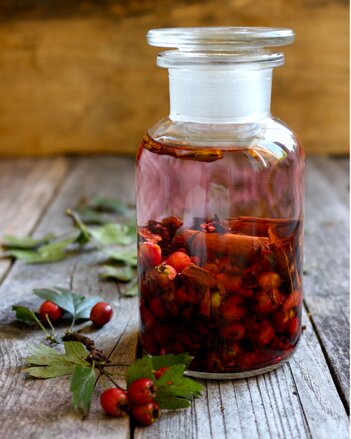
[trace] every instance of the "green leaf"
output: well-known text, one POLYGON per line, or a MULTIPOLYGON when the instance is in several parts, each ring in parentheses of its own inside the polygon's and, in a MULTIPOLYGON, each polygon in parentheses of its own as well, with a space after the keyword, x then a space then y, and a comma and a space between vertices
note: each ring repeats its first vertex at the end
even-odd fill
POLYGON ((30 367, 25 370, 31 376, 38 378, 44 379, 53 378, 61 376, 70 375, 72 372, 74 365, 67 363, 61 363, 63 364, 57 362, 56 364, 38 367, 30 367))
POLYGON ((102 267, 102 271, 99 275, 103 278, 113 278, 123 282, 127 282, 131 280, 132 280, 135 275, 134 271, 133 270, 129 265, 121 267, 117 267, 109 265, 105 265, 102 267))
POLYGON ((65 256, 65 251, 68 246, 73 243, 77 240, 78 236, 77 234, 73 234, 75 235, 67 238, 53 243, 47 244, 39 248, 38 252, 42 255, 44 256, 51 257, 55 255, 61 255, 65 256))
POLYGON ((33 311, 28 308, 27 307, 14 305, 12 308, 16 313, 16 319, 27 323, 36 323, 35 314, 33 311))
POLYGON ((72 217, 74 223, 78 228, 80 231, 80 233, 76 239, 76 240, 79 244, 83 245, 89 242, 90 240, 90 232, 88 228, 82 221, 78 213, 73 211, 69 209, 67 209, 66 213, 67 215, 72 217))
POLYGON ((60 253, 48 255, 47 254, 43 255, 41 253, 29 250, 10 250, 9 252, 9 256, 13 257, 19 260, 21 260, 27 263, 44 263, 56 261, 64 259, 65 255, 65 253, 60 253))
POLYGON ((122 291, 121 290, 121 294, 124 296, 131 297, 138 295, 138 287, 137 283, 131 283, 133 284, 122 291))
POLYGON ((16 258, 24 261, 28 263, 36 263, 51 262, 61 260, 67 256, 65 252, 66 248, 71 244, 76 241, 77 235, 65 239, 41 246, 37 251, 29 250, 10 250, 9 255, 16 258))
POLYGON ((102 226, 94 228, 89 228, 89 232, 92 237, 102 245, 126 245, 131 244, 134 240, 133 236, 129 235, 129 227, 125 225, 116 223, 108 223, 102 226))
POLYGON ((67 359, 78 364, 86 364, 87 350, 85 346, 80 342, 74 341, 65 341, 64 344, 66 356, 67 359), (83 362, 81 361, 84 360, 83 362))
POLYGON ((30 356, 26 357, 24 361, 31 366, 25 370, 32 376, 39 378, 51 378, 71 374, 75 365, 80 365, 89 367, 90 365, 86 360, 88 352, 83 344, 79 342, 73 341, 71 342, 64 342, 65 353, 59 353, 54 349, 42 344, 38 346, 30 346, 29 348, 30 356))
POLYGON ((88 414, 90 407, 96 379, 95 373, 93 368, 80 365, 76 365, 73 369, 71 380, 70 389, 72 393, 72 405, 75 411, 81 411, 84 415, 88 414))
POLYGON ((154 380, 155 378, 153 374, 152 360, 149 356, 144 356, 144 357, 138 360, 131 365, 128 369, 126 376, 127 385, 128 385, 132 382, 140 378, 150 378, 154 380))
POLYGON ((3 236, 2 246, 9 249, 34 249, 39 246, 47 243, 55 239, 55 234, 50 233, 40 238, 36 239, 31 237, 18 237, 10 235, 3 236))
POLYGON ((123 263, 133 266, 131 267, 136 267, 137 265, 137 251, 135 247, 133 247, 133 248, 125 250, 106 249, 105 254, 110 258, 116 261, 121 262, 125 262, 123 263))
POLYGON ((130 233, 131 228, 129 226, 117 223, 109 222, 99 227, 92 228, 85 225, 77 212, 72 211, 68 209, 66 214, 72 217, 75 224, 80 230, 80 235, 77 240, 81 244, 87 244, 90 240, 92 236, 96 241, 102 245, 126 245, 130 244, 135 240, 135 236, 130 233))
POLYGON ((117 199, 116 199, 101 197, 95 196, 97 197, 94 197, 88 202, 87 207, 94 210, 98 211, 114 213, 125 213, 128 209, 125 203, 117 199))
POLYGON ((45 300, 49 300, 53 302, 60 307, 71 314, 75 319, 88 319, 90 315, 91 308, 97 303, 103 300, 97 296, 86 297, 70 290, 58 287, 55 287, 51 289, 34 289, 33 292, 39 297, 45 300))
POLYGON ((188 401, 200 397, 203 387, 201 384, 189 378, 183 376, 186 366, 182 364, 175 364, 168 369, 156 382, 157 392, 155 399, 162 409, 167 409, 184 408, 190 405, 188 401))
POLYGON ((171 366, 178 364, 184 365, 186 369, 187 368, 192 360, 194 358, 187 353, 182 353, 176 355, 172 354, 168 354, 157 356, 153 356, 152 358, 153 370, 157 370, 162 367, 171 366))

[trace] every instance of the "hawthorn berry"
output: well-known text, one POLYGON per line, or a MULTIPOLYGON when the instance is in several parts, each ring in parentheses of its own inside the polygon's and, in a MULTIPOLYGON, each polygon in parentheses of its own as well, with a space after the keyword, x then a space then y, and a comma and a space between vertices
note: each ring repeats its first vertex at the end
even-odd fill
POLYGON ((139 256, 140 262, 143 267, 147 269, 153 268, 161 263, 161 249, 159 245, 151 243, 152 242, 145 242, 140 244, 139 249, 139 256))
POLYGON ((130 400, 134 404, 146 404, 152 402, 156 394, 156 388, 151 378, 141 378, 132 382, 128 387, 128 396, 130 400))
POLYGON ((177 275, 177 271, 171 266, 170 265, 162 264, 155 268, 154 277, 157 283, 161 288, 165 288, 170 285, 177 275))
POLYGON ((135 405, 131 407, 131 413, 134 419, 141 424, 146 426, 150 425, 155 422, 158 418, 160 414, 160 407, 154 400, 145 404, 139 405, 135 405))
POLYGON ((258 281, 259 284, 264 291, 266 291, 270 290, 274 288, 279 288, 281 284, 281 278, 277 273, 271 272, 266 272, 259 276, 258 281))
POLYGON ((110 415, 116 417, 120 417, 126 415, 129 409, 128 395, 124 390, 117 388, 109 388, 102 393, 100 397, 100 403, 105 412, 110 415))
POLYGON ((272 318, 274 327, 278 332, 283 332, 286 328, 290 320, 289 313, 284 311, 277 311, 273 314, 272 318))
POLYGON ((110 304, 109 304, 105 302, 99 302, 95 304, 91 310, 90 316, 90 320, 97 326, 103 326, 111 320, 113 314, 113 310, 110 304))
POLYGON ((216 276, 218 281, 222 283, 225 289, 228 293, 235 293, 239 291, 241 286, 242 281, 240 276, 223 273, 221 273, 216 276))
POLYGON ((262 345, 267 345, 273 338, 275 334, 275 332, 273 328, 268 321, 263 321, 261 325, 261 329, 257 337, 257 341, 262 345))
POLYGON ((166 263, 171 266, 179 273, 181 273, 184 269, 193 264, 193 262, 189 256, 186 253, 178 251, 173 253, 168 257, 166 263))
POLYGON ((255 296, 256 303, 254 306, 254 310, 259 313, 268 314, 274 311, 276 305, 269 294, 265 291, 259 291, 255 296))
POLYGON ((236 323, 232 324, 226 325, 222 327, 220 332, 223 337, 230 340, 235 341, 241 340, 245 335, 245 328, 243 324, 239 323, 236 323))
POLYGON ((289 323, 287 329, 290 337, 293 338, 297 336, 299 332, 300 323, 298 318, 296 317, 294 317, 289 323))
POLYGON ((255 363, 256 359, 255 353, 251 352, 248 352, 241 354, 238 360, 238 365, 241 370, 245 370, 250 369, 253 365, 255 363))
POLYGON ((46 314, 51 322, 55 322, 59 321, 62 317, 63 316, 63 312, 61 308, 57 305, 51 301, 47 300, 48 301, 43 302, 41 306, 40 305, 39 313, 41 321, 47 323, 47 321, 46 314))
POLYGON ((292 308, 296 306, 300 306, 301 304, 302 296, 301 298, 301 293, 298 291, 293 291, 288 297, 285 301, 283 305, 283 309, 284 311, 288 311, 292 308))

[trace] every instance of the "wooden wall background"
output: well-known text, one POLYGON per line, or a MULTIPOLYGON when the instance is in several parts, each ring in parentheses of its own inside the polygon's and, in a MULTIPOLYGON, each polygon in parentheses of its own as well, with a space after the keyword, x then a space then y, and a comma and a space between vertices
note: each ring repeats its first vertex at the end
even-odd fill
POLYGON ((148 29, 157 27, 235 25, 292 27, 297 33, 296 43, 285 49, 286 65, 275 70, 272 112, 284 120, 298 133, 308 152, 341 154, 348 151, 349 122, 348 93, 349 14, 346 0, 131 0, 1 0, 0 7, 0 154, 37 154, 134 152, 145 129, 168 113, 168 91, 166 70, 155 67, 155 59, 158 49, 146 46, 145 35, 148 29))

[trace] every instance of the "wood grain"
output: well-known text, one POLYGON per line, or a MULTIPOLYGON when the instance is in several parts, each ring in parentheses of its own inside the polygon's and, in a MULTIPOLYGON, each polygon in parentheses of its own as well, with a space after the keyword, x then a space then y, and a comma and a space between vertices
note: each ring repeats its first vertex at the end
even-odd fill
POLYGON ((306 274, 304 281, 305 301, 326 355, 332 372, 345 398, 345 404, 349 408, 349 387, 350 383, 349 370, 349 317, 350 313, 349 294, 350 289, 349 278, 349 213, 348 202, 346 198, 348 182, 348 173, 340 171, 336 174, 337 161, 318 159, 307 161, 307 170, 305 254, 306 274))
MULTIPOLYGON (((27 158, 19 161, 15 159, 4 159, 0 161, 0 235, 1 237, 7 234, 16 234, 24 236, 30 234, 37 224, 47 207, 55 196, 57 190, 60 186, 64 177, 69 170, 69 163, 65 158, 45 159, 38 161, 27 158)), ((11 265, 11 261, 0 259, 0 281, 11 265)))
POLYGON ((348 97, 348 63, 349 41, 348 5, 347 1, 272 0, 269 4, 252 0, 204 0, 181 1, 161 0, 134 1, 112 0, 101 2, 90 0, 74 2, 63 0, 48 2, 19 0, 15 2, 5 0, 0 7, 0 154, 55 154, 68 152, 89 153, 104 153, 113 152, 134 153, 144 132, 155 122, 168 114, 168 87, 167 71, 155 67, 155 60, 158 49, 147 47, 145 39, 146 30, 156 27, 234 25, 293 27, 297 36, 295 45, 284 48, 287 64, 274 72, 272 113, 286 122, 296 131, 308 152, 325 153, 346 153, 348 149, 348 124, 349 120, 348 97))

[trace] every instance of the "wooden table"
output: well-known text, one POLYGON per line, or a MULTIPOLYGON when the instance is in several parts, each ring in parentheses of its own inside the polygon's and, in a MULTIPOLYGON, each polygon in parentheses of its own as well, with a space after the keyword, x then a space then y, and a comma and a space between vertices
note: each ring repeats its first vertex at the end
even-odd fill
MULTIPOLYGON (((113 419, 105 417, 100 409, 97 396, 93 402, 90 417, 83 421, 71 411, 67 379, 36 380, 27 378, 23 371, 22 359, 27 353, 28 344, 43 339, 40 331, 15 322, 11 306, 16 303, 32 306, 38 304, 31 289, 58 285, 74 289, 86 294, 99 294, 113 302, 118 312, 113 321, 95 334, 96 341, 107 350, 115 346, 113 357, 130 364, 136 357, 138 316, 137 298, 121 298, 114 283, 98 281, 97 253, 88 253, 51 264, 30 265, 20 262, 0 261, 0 431, 1 439, 30 438, 139 438, 184 438, 188 439, 225 438, 289 438, 342 439, 348 437, 349 378, 348 351, 349 344, 348 221, 348 163, 347 159, 309 158, 307 169, 305 256, 306 275, 305 280, 304 323, 306 327, 298 350, 289 362, 277 370, 262 376, 238 381, 206 381, 204 396, 193 403, 191 409, 175 412, 164 412, 159 422, 148 428, 137 428, 131 432, 128 419, 113 419)), ((0 161, 0 228, 1 236, 5 233, 41 235, 49 231, 61 232, 70 225, 63 213, 67 207, 73 207, 82 195, 102 195, 132 201, 134 196, 133 159, 117 157, 68 158, 59 157, 50 159, 8 159, 0 161)))

